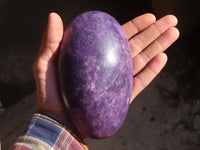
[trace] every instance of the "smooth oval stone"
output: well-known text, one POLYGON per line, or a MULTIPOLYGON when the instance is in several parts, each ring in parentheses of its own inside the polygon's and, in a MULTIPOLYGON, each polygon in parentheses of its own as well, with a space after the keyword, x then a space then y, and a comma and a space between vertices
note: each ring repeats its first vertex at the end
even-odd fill
POLYGON ((82 14, 75 18, 66 30, 65 29, 63 40, 60 47, 58 62, 58 70, 60 87, 62 95, 69 112, 69 114, 75 126, 82 135, 87 138, 105 138, 111 136, 116 133, 118 129, 122 126, 128 111, 131 95, 133 78, 132 61, 129 44, 124 32, 119 23, 111 16, 103 12, 95 11, 90 11, 82 14))

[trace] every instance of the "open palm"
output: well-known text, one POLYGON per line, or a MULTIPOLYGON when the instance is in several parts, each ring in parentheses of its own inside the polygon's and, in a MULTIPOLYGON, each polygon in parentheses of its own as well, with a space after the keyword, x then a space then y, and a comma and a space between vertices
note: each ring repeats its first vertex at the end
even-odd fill
POLYGON ((179 31, 173 26, 177 26, 177 21, 176 17, 172 15, 168 15, 162 18, 157 21, 154 15, 150 14, 145 14, 138 17, 128 22, 122 26, 129 41, 133 63, 133 68, 134 72, 133 76, 134 78, 131 101, 152 81, 165 65, 167 61, 167 56, 163 52, 175 41, 176 41, 179 35, 179 31))
MULTIPOLYGON (((134 72, 133 76, 134 80, 133 85, 131 101, 151 82, 164 66, 167 60, 167 56, 162 52, 165 50, 178 38, 179 34, 178 30, 174 27, 177 23, 176 17, 169 15, 164 17, 157 21, 156 20, 154 15, 150 14, 145 14, 125 23, 122 27, 125 32, 131 48, 131 53, 133 61, 133 68, 134 72)), ((57 75, 57 53, 63 34, 63 24, 61 18, 55 13, 50 13, 48 21, 48 25, 37 57, 35 61, 33 69, 37 86, 37 93, 38 107, 39 111, 49 112, 56 115, 63 120, 66 120, 66 113, 62 103, 58 88, 57 75)))

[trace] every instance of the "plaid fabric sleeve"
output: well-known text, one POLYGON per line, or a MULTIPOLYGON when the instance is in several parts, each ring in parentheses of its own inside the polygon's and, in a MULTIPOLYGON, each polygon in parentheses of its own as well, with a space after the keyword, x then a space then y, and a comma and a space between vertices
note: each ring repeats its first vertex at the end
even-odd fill
POLYGON ((53 119, 43 114, 37 113, 32 118, 28 126, 23 135, 18 138, 16 142, 11 148, 11 150, 88 150, 88 148, 84 142, 77 137, 69 130, 61 124, 53 119))

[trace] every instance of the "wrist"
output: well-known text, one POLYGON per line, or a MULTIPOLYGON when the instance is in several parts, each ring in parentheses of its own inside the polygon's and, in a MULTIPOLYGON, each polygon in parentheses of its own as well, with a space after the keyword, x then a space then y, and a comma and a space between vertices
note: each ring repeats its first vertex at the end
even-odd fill
POLYGON ((64 126, 64 127, 68 128, 66 129, 71 131, 70 132, 80 139, 81 139, 81 140, 85 138, 80 134, 71 120, 68 115, 66 111, 58 112, 54 112, 42 110, 38 110, 38 114, 39 113, 43 114, 53 119, 64 126))
POLYGON ((64 126, 70 127, 70 129, 72 125, 70 124, 66 116, 65 116, 58 112, 54 112, 44 111, 38 111, 38 113, 40 113, 49 117, 53 119, 64 126))

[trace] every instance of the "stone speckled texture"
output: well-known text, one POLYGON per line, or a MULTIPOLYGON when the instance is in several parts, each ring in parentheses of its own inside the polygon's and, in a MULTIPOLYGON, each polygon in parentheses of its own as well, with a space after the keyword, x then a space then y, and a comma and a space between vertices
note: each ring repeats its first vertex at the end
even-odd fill
MULTIPOLYGON (((200 15, 199 0, 190 1, 186 0, 181 1, 177 0, 171 1, 177 4, 174 8, 173 14, 178 15, 179 23, 179 30, 181 26, 181 38, 171 47, 167 51, 169 58, 167 65, 161 73, 133 102, 129 108, 128 114, 122 127, 114 136, 101 140, 92 140, 88 139, 85 141, 91 150, 181 150, 200 150, 200 131, 196 127, 196 118, 200 113, 200 92, 199 79, 200 73, 199 62, 199 49, 200 39, 194 34, 200 35, 200 31, 195 28, 200 25, 198 17, 200 15), (194 42, 192 37, 183 33, 189 29, 190 28, 191 35, 199 42, 194 42), (149 121, 153 117, 155 121, 149 121)), ((2 150, 8 150, 12 144, 16 141, 16 139, 24 129, 27 121, 32 115, 33 110, 36 106, 36 96, 32 71, 32 65, 37 54, 41 39, 45 29, 48 13, 53 10, 58 11, 66 25, 78 14, 84 11, 91 10, 103 10, 110 13, 122 23, 123 23, 139 15, 147 12, 151 12, 151 1, 142 0, 138 1, 119 1, 109 0, 93 1, 89 0, 81 1, 68 0, 54 1, 40 0, 28 1, 4 0, 0 2, 0 29, 1 37, 0 48, 1 46, 0 65, 1 70, 0 75, 1 102, 6 109, 0 110, 0 134, 2 150), (9 102, 9 109, 3 102, 9 102)), ((162 13, 157 11, 156 17, 162 13)))
POLYGON ((69 110, 69 113, 74 123, 78 129, 85 137, 92 138, 104 138, 113 135, 122 126, 128 110, 132 87, 133 77, 132 61, 128 41, 119 23, 112 17, 104 12, 94 11, 90 11, 80 15, 76 18, 74 20, 67 29, 64 34, 59 53, 58 68, 61 91, 64 100, 69 110))

